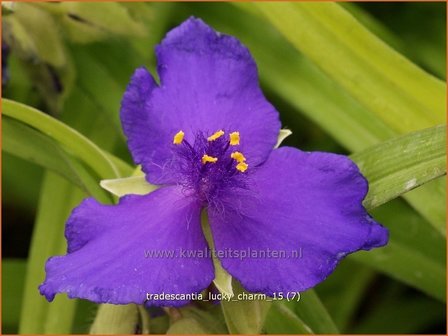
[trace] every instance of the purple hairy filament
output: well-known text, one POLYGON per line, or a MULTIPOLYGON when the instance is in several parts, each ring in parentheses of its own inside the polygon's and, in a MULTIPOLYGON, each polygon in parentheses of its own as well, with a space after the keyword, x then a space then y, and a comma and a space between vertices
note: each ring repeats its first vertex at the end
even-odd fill
POLYGON ((236 150, 239 144, 239 132, 228 133, 221 130, 209 136, 201 132, 197 133, 192 144, 185 140, 183 131, 179 131, 173 138, 173 160, 172 164, 176 164, 176 169, 179 173, 179 183, 183 186, 185 191, 197 197, 200 202, 204 205, 212 203, 219 198, 220 190, 228 190, 228 188, 241 188, 246 189, 246 185, 248 164, 246 163, 246 159, 242 153, 236 150))

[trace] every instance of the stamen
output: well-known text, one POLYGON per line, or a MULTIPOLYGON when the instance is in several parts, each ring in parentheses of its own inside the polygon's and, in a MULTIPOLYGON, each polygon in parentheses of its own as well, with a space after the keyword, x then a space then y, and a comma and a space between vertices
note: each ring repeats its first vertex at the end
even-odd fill
POLYGON ((209 163, 216 163, 218 160, 218 158, 210 156, 206 154, 204 154, 202 158, 202 164, 209 163))
POLYGON ((239 132, 233 132, 231 133, 230 134, 230 145, 235 146, 235 145, 239 145, 240 143, 240 136, 239 132))
POLYGON ((179 132, 175 134, 173 140, 173 144, 179 145, 180 144, 181 144, 184 138, 184 133, 181 129, 179 132))
POLYGON ((236 169, 240 171, 241 172, 245 172, 248 168, 248 164, 244 162, 241 162, 237 164, 236 169))
POLYGON ((240 163, 246 161, 246 159, 242 153, 237 151, 231 153, 231 158, 235 160, 240 163))
POLYGON ((212 135, 207 138, 208 141, 213 141, 219 138, 226 133, 222 130, 220 130, 216 132, 212 135))

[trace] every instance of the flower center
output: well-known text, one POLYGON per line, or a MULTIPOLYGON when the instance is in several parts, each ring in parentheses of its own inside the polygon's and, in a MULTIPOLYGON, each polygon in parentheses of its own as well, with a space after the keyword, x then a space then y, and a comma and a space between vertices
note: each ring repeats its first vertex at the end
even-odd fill
POLYGON ((181 130, 173 136, 173 148, 175 160, 180 177, 180 182, 186 189, 192 190, 202 202, 211 202, 218 195, 220 191, 226 188, 245 187, 246 172, 249 167, 245 157, 242 152, 237 150, 240 143, 240 134, 236 131, 227 133, 222 129, 208 136, 202 133, 196 134, 194 141, 191 145, 185 138, 185 133, 181 130))

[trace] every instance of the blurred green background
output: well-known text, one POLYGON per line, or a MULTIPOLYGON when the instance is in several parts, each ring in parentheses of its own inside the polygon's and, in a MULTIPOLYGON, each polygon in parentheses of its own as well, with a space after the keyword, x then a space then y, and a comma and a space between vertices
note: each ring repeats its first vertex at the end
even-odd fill
MULTIPOLYGON (((198 16, 219 31, 236 36, 250 49, 257 62, 263 91, 280 112, 283 125, 294 132, 284 143, 305 150, 317 150, 348 154, 359 151, 404 132, 379 119, 342 84, 306 54, 302 54, 285 35, 252 4, 204 3, 72 3, 11 3, 3 7, 2 65, 3 69, 2 91, 4 97, 36 107, 76 129, 100 146, 125 161, 131 163, 119 122, 118 115, 121 97, 133 70, 138 66, 145 65, 155 74, 154 47, 169 30, 191 15, 198 16), (364 120, 355 119, 363 114, 364 120)), ((415 189, 409 193, 409 199, 399 198, 375 209, 372 213, 391 230, 391 251, 348 257, 330 278, 317 287, 316 292, 338 330, 344 333, 446 333, 445 282, 445 239, 427 222, 436 221, 433 209, 414 207, 416 203, 431 202, 415 189)), ((20 155, 6 148, 2 153, 2 333, 52 333, 86 332, 95 315, 95 306, 87 302, 71 303, 60 297, 50 306, 38 295, 37 286, 43 279, 43 261, 50 255, 64 252, 63 225, 70 210, 85 194, 54 173, 42 168, 32 154, 20 155), (50 235, 32 236, 38 221, 51 221, 55 228, 50 235), (32 243, 36 250, 46 246, 43 253, 33 252, 32 243)), ((340 5, 365 27, 387 44, 436 78, 445 81, 446 65, 446 3, 400 3, 345 3, 340 5)), ((294 315, 301 308, 300 303, 271 310, 262 331, 278 333, 295 331, 294 327, 284 330, 280 324, 287 320, 281 309, 288 309, 294 315)), ((445 178, 428 183, 428 187, 445 195, 445 178)), ((443 203, 442 217, 445 217, 445 197, 437 201, 443 203)), ((157 326, 152 331, 166 331, 161 327, 157 326)), ((377 51, 372 49, 372 60, 377 51)))

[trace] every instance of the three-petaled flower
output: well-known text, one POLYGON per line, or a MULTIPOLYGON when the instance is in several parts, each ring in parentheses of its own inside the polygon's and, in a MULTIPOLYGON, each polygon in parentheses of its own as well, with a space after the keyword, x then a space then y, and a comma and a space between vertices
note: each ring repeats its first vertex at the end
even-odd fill
MULTIPOLYGON (((191 255, 187 258, 168 256, 145 258, 143 250, 203 250, 209 248, 201 227, 201 210, 206 209, 216 250, 273 250, 291 252, 301 250, 301 258, 233 258, 229 255, 220 256, 221 265, 249 291, 268 294, 303 291, 323 281, 347 254, 384 245, 388 238, 387 230, 373 220, 361 204, 369 186, 353 162, 345 156, 318 152, 310 153, 287 147, 274 149, 280 128, 279 114, 265 98, 259 86, 256 65, 249 52, 237 39, 216 32, 199 19, 191 18, 170 32, 157 49, 159 86, 145 67, 136 70, 124 95, 121 110, 121 121, 134 161, 141 165, 148 182, 162 187, 146 195, 129 195, 122 197, 117 205, 103 205, 91 198, 84 200, 72 213, 66 225, 67 255, 50 258, 46 266, 47 276, 39 291, 51 301, 56 293, 65 292, 71 297, 82 298, 97 302, 121 304, 145 302, 148 293, 188 294, 200 292, 209 286, 214 278, 212 258, 191 255)), ((148 304, 181 306, 187 301, 149 300, 148 304)))

